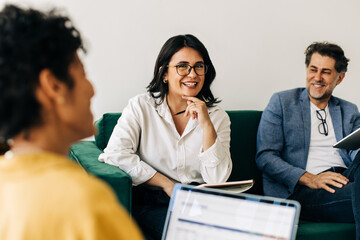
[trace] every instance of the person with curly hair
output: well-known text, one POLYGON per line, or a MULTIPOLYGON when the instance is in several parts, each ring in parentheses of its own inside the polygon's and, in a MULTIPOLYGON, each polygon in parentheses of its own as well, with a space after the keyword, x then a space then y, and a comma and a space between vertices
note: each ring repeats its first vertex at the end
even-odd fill
POLYGON ((86 76, 78 51, 85 50, 79 32, 73 25, 69 18, 60 14, 55 10, 44 12, 33 9, 25 9, 12 5, 6 5, 0 13, 0 141, 10 144, 10 150, 0 157, 0 240, 38 239, 143 239, 140 232, 126 211, 119 205, 115 196, 107 185, 86 173, 75 163, 66 157, 72 143, 76 141, 94 134, 93 117, 90 108, 91 99, 94 94, 93 88, 86 76))

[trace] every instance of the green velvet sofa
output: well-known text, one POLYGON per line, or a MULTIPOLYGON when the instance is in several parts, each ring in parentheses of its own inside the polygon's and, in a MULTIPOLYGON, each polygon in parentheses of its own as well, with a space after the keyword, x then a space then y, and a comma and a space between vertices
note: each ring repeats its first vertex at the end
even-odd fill
MULTIPOLYGON (((110 185, 115 192, 120 203, 130 212, 131 206, 131 193, 132 185, 130 176, 118 168, 98 161, 97 159, 99 155, 106 146, 113 129, 121 113, 108 113, 95 123, 98 129, 98 133, 94 141, 82 141, 73 145, 70 152, 70 157, 85 169, 89 173, 94 175, 103 180, 110 185)), ((263 195, 261 174, 257 167, 255 162, 256 142, 256 137, 258 125, 262 112, 260 111, 250 111, 242 110, 240 111, 227 111, 230 117, 231 123, 231 155, 233 162, 233 169, 229 181, 239 180, 254 179, 256 183, 248 193, 263 195)), ((300 221, 297 234, 297 240, 309 239, 324 240, 355 239, 355 224, 337 223, 324 223, 306 222, 300 221)))

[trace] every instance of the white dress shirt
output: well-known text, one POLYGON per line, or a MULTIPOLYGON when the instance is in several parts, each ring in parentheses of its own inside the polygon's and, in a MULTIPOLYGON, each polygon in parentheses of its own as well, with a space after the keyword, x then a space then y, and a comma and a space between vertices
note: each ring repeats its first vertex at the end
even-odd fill
POLYGON ((203 152, 202 147, 203 130, 197 121, 190 118, 182 135, 180 136, 176 129, 170 110, 165 99, 163 103, 157 106, 154 102, 160 100, 152 98, 149 94, 141 94, 129 100, 128 104, 123 111, 104 151, 99 157, 99 160, 118 167, 126 172, 131 176, 134 185, 138 185, 147 181, 153 177, 156 172, 160 172, 175 182, 186 183, 196 182, 201 183, 214 183, 225 182, 230 175, 232 168, 232 163, 230 155, 230 119, 224 110, 217 106, 208 108, 209 115, 217 134, 217 138, 214 144, 210 148, 203 152))

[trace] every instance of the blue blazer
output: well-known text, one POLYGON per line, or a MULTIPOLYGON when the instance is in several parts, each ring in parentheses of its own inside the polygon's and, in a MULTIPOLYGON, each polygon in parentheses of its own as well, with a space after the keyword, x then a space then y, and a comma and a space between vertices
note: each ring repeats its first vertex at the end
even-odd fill
MULTIPOLYGON (((310 102, 307 90, 304 88, 297 88, 273 94, 269 103, 262 115, 258 130, 257 139, 257 149, 256 160, 258 167, 263 172, 263 186, 265 195, 277 197, 286 198, 292 194, 299 179, 305 172, 310 142, 311 130, 310 102)), ((347 101, 332 96, 329 101, 328 105, 337 141, 338 141, 360 127, 360 115, 356 105, 347 101)), ((349 151, 341 149, 340 154, 346 166, 349 166, 358 151, 349 151)))

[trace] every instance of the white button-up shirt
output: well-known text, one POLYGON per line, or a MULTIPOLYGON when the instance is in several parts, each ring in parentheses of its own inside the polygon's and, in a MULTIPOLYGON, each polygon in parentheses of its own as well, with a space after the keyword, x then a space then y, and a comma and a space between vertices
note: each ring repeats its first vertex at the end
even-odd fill
POLYGON ((188 183, 194 182, 203 183, 214 183, 225 182, 230 175, 232 168, 232 163, 230 155, 230 119, 224 110, 217 106, 208 108, 209 115, 217 134, 217 138, 214 144, 210 148, 203 152, 202 147, 203 130, 197 121, 190 118, 182 135, 180 136, 176 129, 170 110, 166 102, 166 97, 162 104, 156 106, 155 101, 157 101, 148 94, 141 94, 129 100, 129 103, 123 111, 104 151, 99 157, 100 161, 116 166, 128 173, 132 178, 133 184, 137 185, 145 182, 154 176, 156 172, 160 172, 175 182, 188 183))

